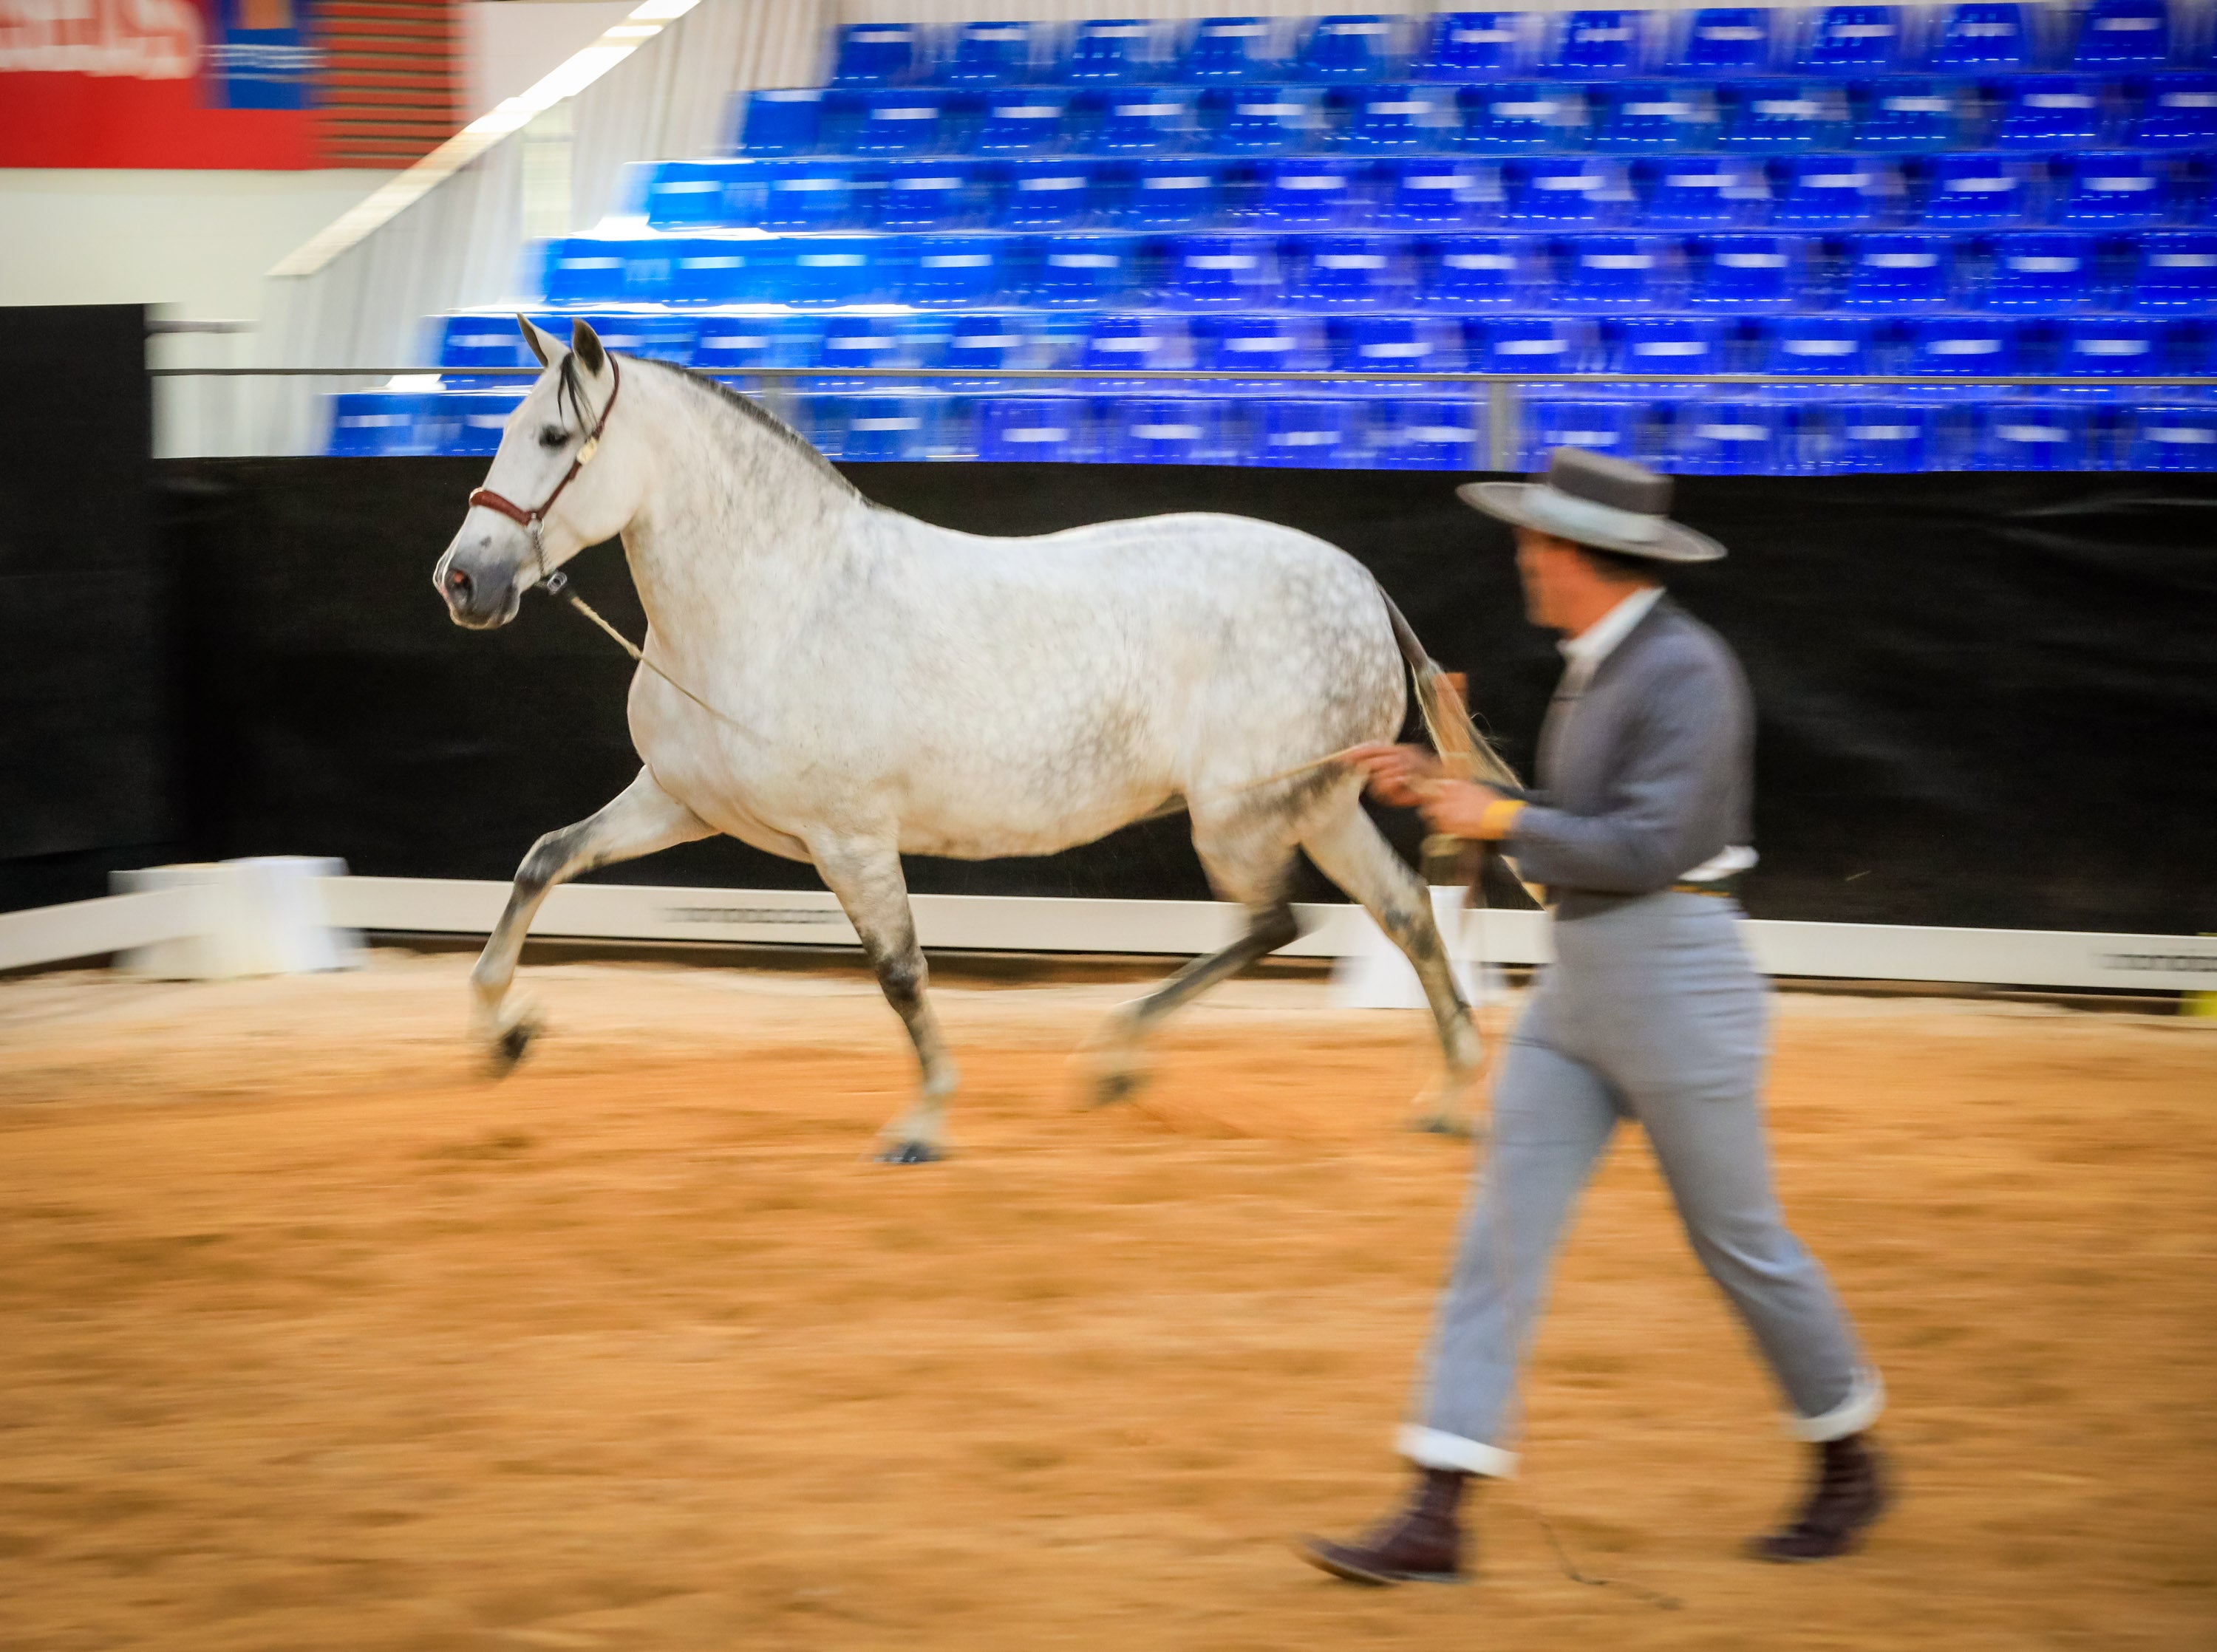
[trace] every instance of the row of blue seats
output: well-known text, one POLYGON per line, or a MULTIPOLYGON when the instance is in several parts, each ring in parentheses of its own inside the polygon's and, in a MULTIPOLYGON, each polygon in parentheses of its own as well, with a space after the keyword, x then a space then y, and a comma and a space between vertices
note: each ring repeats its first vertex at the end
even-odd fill
POLYGON ((1492 161, 1467 157, 1356 162, 1337 158, 1118 162, 1070 158, 1010 162, 677 161, 660 163, 634 188, 649 226, 666 231, 728 227, 793 231, 1203 228, 1311 229, 1362 226, 1448 229, 1513 225, 1841 229, 1914 225, 1948 229, 2047 224, 2121 229, 2205 222, 2217 217, 2211 158, 2104 151, 2039 157, 1981 152, 1904 162, 1862 155, 1619 160, 1591 156, 1492 161))
MULTIPOLYGON (((1455 320, 1420 314, 1374 314, 1331 318, 1253 311, 1197 318, 1146 311, 1096 313, 1049 328, 1033 317, 985 311, 960 317, 876 313, 826 317, 598 313, 586 317, 611 348, 718 373, 754 368, 929 368, 949 372, 1065 371, 1344 372, 1382 375, 1430 373, 1833 375, 2183 377, 2211 372, 2217 325, 2129 316, 2021 319, 1967 314, 1885 322, 1851 317, 1795 316, 1736 321, 1693 315, 1592 317, 1526 316, 1455 320)), ((438 350, 441 367, 456 373, 529 366, 508 317, 448 317, 438 350)), ((1370 393, 1399 393, 1383 379, 1370 393)), ((547 319, 557 332, 566 330, 564 317, 547 319)))
POLYGON ((1137 305, 1201 310, 1265 307, 1331 311, 1427 307, 1449 311, 1686 308, 1739 313, 1794 309, 1900 314, 1961 306, 2057 312, 2102 304, 2157 316, 2217 314, 2217 231, 2149 233, 2112 243, 2067 233, 2022 232, 1972 239, 1912 232, 1813 237, 1758 234, 1402 237, 1372 234, 1003 237, 570 237, 547 244, 542 257, 542 297, 552 305, 989 307, 1004 305, 1094 311, 1137 305))
MULTIPOLYGON (((1954 470, 2217 470, 2217 398, 2135 404, 2068 396, 1985 396, 1936 399, 1894 395, 1817 401, 1762 396, 1669 397, 1535 395, 1524 404, 1516 449, 1527 467, 1559 445, 1608 451, 1679 472, 1756 473, 1954 470)), ((850 461, 936 459, 1263 465, 1306 467, 1483 469, 1488 452, 1483 407, 1469 398, 1422 395, 1368 400, 1331 396, 1227 396, 1137 386, 1119 396, 1010 391, 957 396, 854 388, 775 396, 769 399, 828 456, 850 461)), ((492 453, 519 393, 509 390, 353 392, 333 398, 333 456, 492 453)))
POLYGON ((2164 0, 2097 0, 2073 15, 2045 7, 1973 0, 1944 7, 1857 4, 1803 9, 1708 8, 1677 13, 1621 9, 1574 10, 1551 15, 1511 11, 1448 11, 1417 20, 1389 14, 1337 14, 1297 21, 1251 15, 1205 18, 1183 26, 1134 19, 1093 19, 1060 31, 1031 22, 982 21, 961 24, 944 40, 922 24, 852 24, 837 34, 831 84, 873 88, 926 80, 947 86, 987 86, 1039 81, 1111 86, 1156 79, 1244 83, 1294 78, 1344 82, 1400 77, 1471 82, 1540 70, 1572 77, 1631 73, 1662 66, 1682 73, 1748 73, 1786 65, 1820 73, 1867 74, 1917 66, 1974 71, 2053 65, 2095 69, 2154 67, 2207 56, 2207 31, 2177 27, 2164 0))
POLYGON ((1270 154, 1325 148, 1372 153, 1461 151, 1485 153, 1541 152, 1587 148, 1633 151, 1720 149, 1764 152, 1848 146, 1892 149, 2208 146, 2217 137, 2217 73, 2171 71, 2121 79, 2071 74, 2018 75, 1979 81, 1899 77, 1845 83, 1798 78, 1695 83, 1645 80, 1596 84, 1502 81, 1457 88, 1398 82, 1355 89, 1281 86, 1248 91, 1152 86, 1101 93, 1027 87, 980 95, 926 88, 852 92, 820 89, 769 89, 742 95, 736 105, 733 149, 756 157, 965 154, 987 157, 1075 152, 1129 156, 1195 152, 1270 154))

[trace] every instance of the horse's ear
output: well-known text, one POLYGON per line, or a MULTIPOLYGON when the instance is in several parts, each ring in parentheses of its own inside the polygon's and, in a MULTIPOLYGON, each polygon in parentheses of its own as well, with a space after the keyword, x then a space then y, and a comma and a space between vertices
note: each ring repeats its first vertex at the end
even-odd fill
POLYGON ((596 334, 583 317, 574 319, 571 340, 571 348, 589 374, 597 376, 603 368, 606 360, 604 348, 596 334))
POLYGON ((542 367, 550 365, 553 355, 561 349, 559 341, 534 324, 524 315, 518 313, 516 317, 519 330, 524 340, 542 367))

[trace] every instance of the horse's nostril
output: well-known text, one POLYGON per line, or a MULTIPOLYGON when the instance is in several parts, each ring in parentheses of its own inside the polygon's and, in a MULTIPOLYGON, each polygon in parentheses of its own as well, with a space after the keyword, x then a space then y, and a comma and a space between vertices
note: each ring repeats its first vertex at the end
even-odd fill
POLYGON ((451 568, 447 576, 447 583, 450 589, 458 595, 466 595, 472 583, 467 572, 460 568, 451 568))

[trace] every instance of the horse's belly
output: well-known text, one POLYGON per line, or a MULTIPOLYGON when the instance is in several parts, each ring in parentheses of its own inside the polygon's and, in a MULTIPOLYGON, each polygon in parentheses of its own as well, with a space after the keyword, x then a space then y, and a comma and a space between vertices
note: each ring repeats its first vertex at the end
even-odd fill
POLYGON ((973 792, 961 796, 912 796, 899 815, 899 845, 902 853, 973 860, 1051 854, 1094 841, 1152 812, 1170 795, 1170 786, 1158 784, 1102 790, 1004 792, 991 799, 973 792))

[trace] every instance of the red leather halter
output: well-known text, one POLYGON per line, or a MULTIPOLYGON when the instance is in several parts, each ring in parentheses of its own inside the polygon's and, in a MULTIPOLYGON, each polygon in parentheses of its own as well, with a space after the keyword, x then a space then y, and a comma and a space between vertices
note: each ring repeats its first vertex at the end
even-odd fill
POLYGON ((621 391, 621 375, 616 356, 607 356, 612 380, 611 391, 565 473, 538 506, 528 510, 490 489, 480 488, 469 494, 467 506, 490 508, 517 522, 529 535, 540 566, 540 583, 549 593, 559 592, 567 578, 558 570, 550 570, 547 566, 541 533, 541 524, 559 497, 596 454, 601 438, 621 391))

